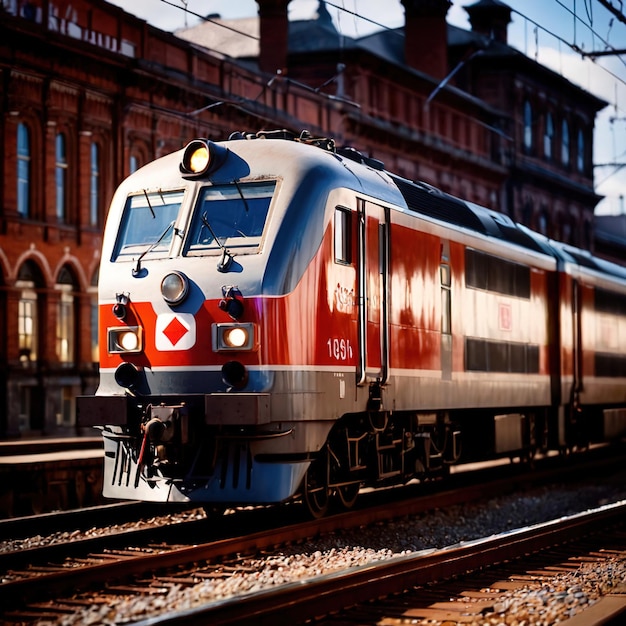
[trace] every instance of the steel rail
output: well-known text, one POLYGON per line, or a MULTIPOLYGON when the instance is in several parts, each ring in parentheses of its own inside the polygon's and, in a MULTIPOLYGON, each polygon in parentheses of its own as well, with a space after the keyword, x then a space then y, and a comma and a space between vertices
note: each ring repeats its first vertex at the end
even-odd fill
MULTIPOLYGON (((5 610, 28 602, 37 597, 39 601, 69 592, 75 593, 103 583, 120 582, 155 570, 184 565, 189 563, 215 560, 238 553, 248 553, 274 547, 281 544, 300 541, 331 532, 419 514, 429 510, 465 503, 510 492, 521 484, 527 485, 558 479, 566 479, 585 471, 585 463, 574 467, 545 470, 531 473, 517 471, 519 467, 507 466, 506 478, 494 480, 492 470, 457 475, 457 488, 437 493, 437 483, 420 485, 420 496, 401 501, 396 500, 361 510, 356 510, 331 517, 298 524, 290 524, 287 518, 282 528, 275 520, 271 527, 246 536, 220 538, 206 543, 174 549, 166 553, 116 557, 112 553, 106 562, 42 572, 32 576, 0 583, 0 603, 5 610), (468 484, 471 476, 477 480, 468 484)), ((107 537, 83 540, 43 548, 40 554, 50 556, 80 552, 80 544, 84 546, 83 550, 120 547, 120 539, 151 535, 155 530, 149 529, 118 533, 107 537)), ((13 569, 41 564, 41 558, 34 562, 33 557, 40 552, 36 548, 7 555, 7 561, 0 556, 0 564, 10 562, 13 569)), ((380 502, 380 491, 373 494, 362 494, 362 502, 370 495, 380 502)), ((181 530, 185 524, 177 524, 170 529, 181 530)), ((604 459, 599 462, 603 468, 608 461, 604 459)), ((502 467, 495 470, 502 476, 502 467)), ((211 529, 207 520, 208 533, 211 529)))
POLYGON ((357 567, 349 570, 292 583, 277 588, 261 591, 216 602, 194 609, 135 622, 135 626, 192 625, 220 625, 250 623, 269 626, 279 623, 300 624, 310 619, 345 609, 358 603, 391 595, 434 581, 447 578, 574 540, 604 529, 609 525, 623 524, 626 512, 626 501, 558 520, 536 525, 487 538, 456 545, 442 550, 436 550, 398 557, 375 564, 357 567))
MULTIPOLYGON (((467 485, 449 491, 430 493, 421 497, 398 502, 388 503, 361 510, 356 510, 322 519, 281 526, 277 523, 271 528, 242 536, 224 538, 192 546, 175 548, 168 552, 156 554, 144 554, 133 557, 126 556, 116 559, 113 553, 106 562, 61 569, 0 583, 0 604, 6 609, 34 598, 42 599, 87 589, 103 582, 118 582, 159 569, 171 568, 194 562, 210 561, 238 553, 246 554, 288 543, 300 541, 342 529, 348 529, 418 514, 430 510, 478 500, 489 495, 493 496, 510 491, 515 481, 510 477, 485 484, 467 485)), ((154 536, 155 529, 147 529, 84 540, 42 548, 42 554, 59 556, 66 549, 68 554, 76 554, 82 544, 88 549, 118 548, 125 536, 129 541, 142 536, 154 536)), ((14 571, 22 563, 33 564, 27 560, 39 550, 33 549, 18 553, 8 553, 4 560, 0 554, 0 564, 10 562, 14 571)), ((183 528, 180 524, 169 528, 174 531, 183 528)), ((189 522, 197 528, 199 522, 189 522)))
POLYGON ((0 519, 0 542, 8 540, 48 534, 55 532, 70 531, 87 529, 98 525, 102 526, 134 521, 139 519, 161 515, 167 512, 180 512, 199 506, 186 504, 172 506, 165 512, 162 503, 132 502, 116 502, 114 503, 78 509, 4 519, 0 519))

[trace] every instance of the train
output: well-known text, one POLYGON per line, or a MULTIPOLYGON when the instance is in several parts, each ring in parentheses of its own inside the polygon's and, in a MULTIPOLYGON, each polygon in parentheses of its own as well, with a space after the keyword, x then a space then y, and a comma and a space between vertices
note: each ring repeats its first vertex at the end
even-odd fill
POLYGON ((445 476, 452 465, 498 458, 532 459, 539 451, 573 452, 596 442, 619 440, 626 432, 626 269, 568 244, 548 239, 497 211, 454 197, 427 183, 408 179, 386 170, 382 162, 328 138, 277 130, 233 134, 226 140, 192 139, 183 149, 152 161, 128 177, 114 193, 104 231, 98 290, 100 363, 98 389, 77 399, 79 424, 100 428, 104 443, 104 497, 161 502, 190 502, 216 508, 301 501, 312 517, 322 517, 332 505, 350 509, 363 487, 377 487, 445 476))

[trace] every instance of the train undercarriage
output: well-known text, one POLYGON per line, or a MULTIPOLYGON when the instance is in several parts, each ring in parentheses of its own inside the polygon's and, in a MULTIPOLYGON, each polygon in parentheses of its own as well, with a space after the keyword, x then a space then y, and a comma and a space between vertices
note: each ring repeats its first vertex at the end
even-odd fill
POLYGON ((415 413, 391 413, 384 410, 344 416, 333 428, 326 444, 310 465, 304 481, 302 498, 309 512, 316 518, 324 514, 335 500, 342 508, 350 508, 356 500, 361 486, 382 486, 406 482, 412 478, 445 474, 451 464, 458 462, 461 452, 460 430, 443 415, 419 416, 415 413))
MULTIPOLYGON (((258 428, 218 428, 206 426, 201 408, 181 402, 147 405, 123 427, 105 428, 105 495, 163 501, 189 500, 226 506, 240 502, 261 503, 278 502, 299 496, 312 517, 322 517, 331 506, 347 509, 353 507, 361 488, 403 484, 414 478, 424 480, 445 476, 454 464, 506 457, 530 460, 538 450, 582 448, 595 438, 582 411, 563 418, 566 428, 562 437, 553 433, 564 430, 558 415, 545 409, 528 412, 487 412, 469 411, 421 413, 406 411, 373 410, 345 415, 335 423, 317 452, 301 452, 294 446, 288 454, 282 454, 284 440, 290 437, 294 426, 284 425, 282 430, 264 431, 258 428)), ((299 422, 297 428, 305 432, 313 424, 299 422)))
POLYGON ((619 427, 608 433, 611 421, 606 419, 606 411, 579 411, 562 407, 560 411, 540 408, 524 412, 459 411, 452 414, 442 412, 429 414, 379 411, 344 416, 331 431, 326 445, 311 464, 303 483, 302 498, 309 512, 316 517, 322 516, 335 503, 344 508, 353 507, 362 486, 379 487, 391 484, 403 484, 414 478, 425 480, 447 476, 452 465, 506 458, 530 463, 537 453, 553 449, 562 454, 586 450, 592 441, 603 441, 623 435, 626 415, 620 410, 619 427))

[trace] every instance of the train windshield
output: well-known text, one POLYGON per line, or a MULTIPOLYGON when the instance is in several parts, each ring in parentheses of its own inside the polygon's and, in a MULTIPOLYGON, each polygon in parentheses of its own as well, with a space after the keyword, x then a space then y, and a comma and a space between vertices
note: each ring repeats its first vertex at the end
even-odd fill
POLYGON ((204 251, 236 248, 246 251, 258 251, 271 202, 275 189, 276 181, 268 182, 209 186, 202 190, 193 218, 186 251, 189 254, 200 254, 204 251))
POLYGON ((144 192, 140 194, 128 196, 114 253, 113 260, 123 257, 136 257, 140 255, 163 257, 169 253, 172 238, 175 230, 174 225, 180 209, 183 197, 183 192, 178 190, 163 192, 144 192))

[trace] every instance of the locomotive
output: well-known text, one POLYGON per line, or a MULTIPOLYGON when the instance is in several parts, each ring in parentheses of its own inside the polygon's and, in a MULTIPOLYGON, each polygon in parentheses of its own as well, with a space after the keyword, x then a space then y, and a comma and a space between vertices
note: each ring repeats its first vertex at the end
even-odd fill
POLYGON ((218 507, 302 500, 313 517, 323 516, 332 503, 351 508, 360 489, 444 475, 452 464, 503 457, 530 458, 537 451, 568 451, 620 437, 626 432, 626 270, 574 247, 548 239, 496 212, 386 171, 380 161, 305 132, 233 133, 226 142, 195 138, 184 149, 147 164, 124 181, 113 196, 104 233, 99 279, 100 383, 94 396, 78 398, 79 424, 100 427, 104 441, 104 496, 119 499, 196 503, 218 507))

